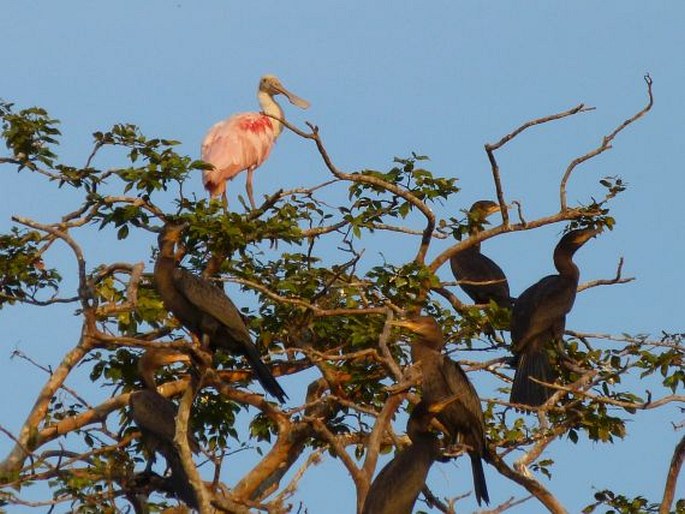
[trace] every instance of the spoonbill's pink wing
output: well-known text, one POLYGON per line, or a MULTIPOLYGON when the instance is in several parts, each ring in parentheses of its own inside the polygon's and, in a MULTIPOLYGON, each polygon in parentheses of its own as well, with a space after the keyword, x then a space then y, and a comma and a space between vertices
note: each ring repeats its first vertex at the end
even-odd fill
POLYGON ((243 170, 260 166, 268 157, 276 137, 273 120, 263 114, 250 112, 238 114, 215 124, 208 132, 202 144, 202 160, 214 166, 214 169, 203 170, 203 184, 213 197, 223 194, 226 186, 226 181, 232 179, 243 170))

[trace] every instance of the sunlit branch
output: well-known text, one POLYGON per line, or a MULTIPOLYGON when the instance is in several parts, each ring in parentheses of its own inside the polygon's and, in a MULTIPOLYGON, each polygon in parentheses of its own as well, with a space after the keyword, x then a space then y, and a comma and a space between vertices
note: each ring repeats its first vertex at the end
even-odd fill
POLYGON ((198 380, 191 379, 181 398, 176 418, 174 440, 174 445, 178 451, 183 468, 196 494, 198 502, 200 514, 210 514, 213 512, 210 506, 210 501, 209 494, 204 485, 192 458, 192 453, 189 446, 188 426, 192 404, 199 386, 198 380))
POLYGON ((312 312, 316 317, 326 317, 352 315, 386 314, 386 307, 352 308, 323 309, 313 304, 299 298, 286 297, 276 294, 267 287, 252 281, 246 279, 231 277, 227 277, 222 280, 227 282, 236 283, 257 291, 269 298, 277 302, 287 304, 296 305, 312 312))
POLYGON ((332 161, 328 152, 324 145, 320 136, 318 127, 310 123, 306 123, 312 131, 308 133, 301 130, 284 120, 279 120, 287 128, 303 138, 313 140, 316 145, 320 155, 330 172, 338 179, 353 182, 362 183, 378 187, 383 189, 402 198, 415 207, 423 214, 427 221, 426 226, 423 231, 422 240, 419 251, 415 259, 416 263, 423 264, 431 239, 432 234, 435 228, 435 216, 429 207, 415 196, 408 191, 401 187, 383 180, 377 177, 360 173, 345 173, 338 169, 332 161))
POLYGON ((551 494, 540 482, 531 477, 513 470, 504 461, 504 460, 493 452, 492 459, 492 463, 499 472, 506 477, 517 483, 525 488, 534 496, 553 514, 567 514, 566 510, 556 497, 551 494))
POLYGON ((520 505, 535 497, 531 495, 520 499, 516 499, 512 497, 508 499, 504 502, 494 508, 481 511, 481 514, 499 514, 508 510, 512 508, 520 505))
POLYGON ((77 261, 79 282, 78 292, 82 304, 86 309, 89 307, 88 302, 92 295, 88 287, 86 274, 85 259, 81 248, 67 232, 53 225, 43 224, 34 221, 24 217, 16 216, 12 216, 12 220, 25 226, 48 233, 64 241, 71 249, 77 261))
POLYGON ((567 221, 591 214, 587 210, 575 209, 567 209, 552 215, 543 217, 524 223, 510 224, 508 227, 503 224, 480 232, 471 236, 463 241, 452 246, 442 252, 428 265, 428 269, 434 273, 446 262, 454 255, 478 243, 504 233, 510 232, 525 231, 563 221, 567 221))
POLYGON ((659 341, 647 338, 647 336, 638 336, 632 337, 625 335, 617 336, 617 335, 602 333, 589 333, 576 331, 568 329, 564 332, 580 339, 598 339, 616 342, 625 343, 629 345, 639 345, 643 348, 648 347, 660 347, 676 349, 683 351, 685 351, 685 347, 680 341, 674 342, 659 341))
POLYGON ((685 435, 676 446, 668 471, 663 498, 659 510, 659 514, 668 514, 671 512, 670 508, 673 502, 678 478, 683 461, 685 458, 685 435))
POLYGON ((548 387, 561 391, 570 393, 596 402, 620 407, 625 409, 648 410, 658 408, 666 404, 674 402, 682 403, 685 402, 685 395, 671 395, 655 400, 651 399, 646 402, 633 402, 615 399, 591 393, 587 391, 581 390, 576 387, 560 385, 561 384, 544 384, 548 387))
POLYGON ((290 482, 276 497, 274 503, 281 505, 289 498, 295 494, 299 484, 305 473, 310 467, 318 465, 321 461, 325 449, 319 447, 310 454, 302 465, 293 476, 290 482))

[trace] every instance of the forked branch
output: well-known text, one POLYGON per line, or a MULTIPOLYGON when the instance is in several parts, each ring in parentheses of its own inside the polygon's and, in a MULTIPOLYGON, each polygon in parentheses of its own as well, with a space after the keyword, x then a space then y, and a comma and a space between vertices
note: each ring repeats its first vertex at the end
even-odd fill
POLYGON ((499 168, 494 153, 496 151, 513 139, 522 132, 531 127, 557 120, 580 113, 591 111, 594 107, 586 107, 583 103, 568 110, 558 113, 528 121, 500 139, 495 144, 485 143, 485 149, 490 163, 497 194, 498 201, 500 205, 504 226, 509 226, 509 221, 508 208, 504 196, 499 168))
POLYGON ((611 144, 615 137, 628 126, 644 116, 653 107, 653 101, 652 86, 653 82, 649 74, 645 74, 644 79, 647 86, 648 100, 647 105, 642 109, 631 117, 623 122, 609 134, 604 136, 600 145, 587 153, 571 161, 564 174, 560 184, 560 206, 562 211, 567 210, 567 195, 566 190, 568 181, 572 173, 577 166, 612 148, 611 144))

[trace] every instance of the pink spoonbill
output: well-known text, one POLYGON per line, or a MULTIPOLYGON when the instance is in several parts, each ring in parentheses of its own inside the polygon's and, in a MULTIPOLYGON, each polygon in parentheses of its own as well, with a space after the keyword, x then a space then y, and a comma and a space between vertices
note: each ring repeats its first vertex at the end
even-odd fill
POLYGON ((310 103, 288 91, 275 75, 265 75, 260 80, 257 96, 262 112, 249 112, 236 114, 216 124, 210 128, 202 143, 202 160, 214 167, 203 171, 203 184, 213 198, 221 195, 225 206, 227 205, 226 194, 226 182, 232 179, 242 171, 247 170, 246 189, 252 209, 256 208, 253 196, 252 177, 255 169, 261 165, 268 157, 275 141, 283 130, 283 124, 277 120, 285 119, 282 109, 273 97, 279 94, 285 95, 292 104, 303 109, 309 108, 310 103))

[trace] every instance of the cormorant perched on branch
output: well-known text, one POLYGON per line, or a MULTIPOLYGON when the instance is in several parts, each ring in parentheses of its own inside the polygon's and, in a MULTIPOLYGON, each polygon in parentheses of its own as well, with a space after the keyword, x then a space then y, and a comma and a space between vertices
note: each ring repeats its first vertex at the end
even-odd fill
MULTIPOLYGON (((480 252, 480 242, 450 257, 450 264, 453 274, 459 285, 476 304, 486 304, 493 299, 497 305, 503 308, 511 308, 512 300, 506 276, 500 267, 492 260, 480 252)), ((480 233, 480 224, 493 213, 500 211, 500 205, 492 201, 486 200, 481 200, 474 203, 469 210, 469 216, 471 224, 469 230, 471 236, 480 233)))
POLYGON ((431 432, 429 426, 432 419, 453 400, 449 399, 445 401, 430 405, 424 400, 418 403, 412 411, 407 424, 407 434, 413 443, 399 452, 379 473, 371 484, 364 503, 362 514, 411 514, 413 507, 420 492, 424 488, 427 475, 432 464, 439 459, 441 452, 439 440, 435 433, 431 432))
POLYGON ((287 396, 263 361, 236 307, 223 291, 206 280, 176 266, 175 257, 175 247, 186 224, 166 223, 159 236, 159 255, 156 262, 154 273, 156 287, 167 309, 175 315, 184 326, 202 340, 204 345, 206 336, 211 348, 241 354, 246 358, 264 389, 283 403, 287 396))
POLYGON ((566 315, 572 308, 575 298, 579 280, 579 270, 572 260, 573 255, 581 246, 602 230, 590 228, 572 231, 563 236, 554 251, 554 264, 559 274, 547 276, 528 288, 519 296, 514 305, 511 324, 512 350, 518 361, 510 398, 510 402, 532 406, 539 406, 546 402, 556 391, 529 379, 533 378, 548 383, 554 382, 556 375, 547 353, 555 344, 561 342, 565 326, 566 315))
MULTIPOLYGON (((163 455, 171 472, 170 476, 166 480, 168 488, 174 492, 177 497, 194 509, 198 509, 198 502, 196 494, 183 467, 179 453, 174 443, 177 409, 174 403, 157 392, 154 377, 154 372, 157 367, 170 362, 177 362, 183 358, 188 359, 185 355, 174 352, 166 352, 162 350, 149 350, 139 359, 138 368, 146 389, 132 393, 129 398, 129 405, 131 417, 141 431, 143 441, 145 445, 152 453, 146 471, 150 472, 154 459, 154 453, 158 452, 163 455)), ((196 441, 189 436, 189 444, 192 451, 196 453, 200 450, 196 441)))
POLYGON ((417 335, 412 343, 412 358, 415 363, 420 363, 422 374, 422 400, 429 404, 435 404, 456 397, 437 414, 437 418, 447 431, 451 445, 460 442, 467 446, 472 468, 475 494, 479 505, 483 501, 490 502, 481 459, 489 459, 485 442, 485 424, 481 405, 476 391, 459 364, 441 353, 445 340, 441 329, 436 320, 429 316, 420 316, 414 319, 394 322, 393 324, 407 328, 417 335))

